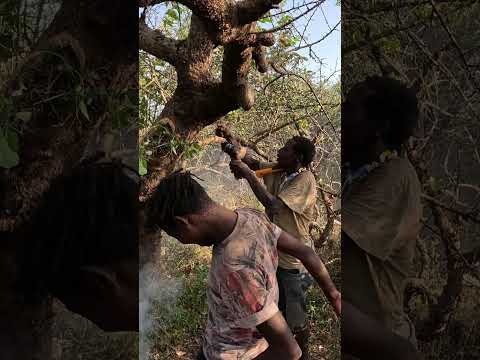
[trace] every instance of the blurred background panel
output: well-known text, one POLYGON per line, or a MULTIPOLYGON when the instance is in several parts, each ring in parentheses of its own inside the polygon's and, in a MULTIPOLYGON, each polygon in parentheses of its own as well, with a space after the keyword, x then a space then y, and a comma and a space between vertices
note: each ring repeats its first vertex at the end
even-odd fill
POLYGON ((345 95, 355 84, 372 75, 386 75, 397 79, 414 88, 417 93, 420 115, 418 128, 408 147, 407 154, 416 170, 422 185, 423 227, 416 248, 414 277, 409 280, 405 292, 405 310, 414 321, 420 350, 427 359, 474 359, 480 356, 479 330, 480 258, 480 190, 478 186, 480 177, 479 137, 480 91, 479 61, 480 57, 480 35, 477 30, 480 5, 478 1, 408 1, 398 2, 382 1, 368 2, 347 0, 342 2, 342 91, 345 95))
MULTIPOLYGON (((54 238, 63 226, 59 219, 75 219, 75 211, 95 214, 95 199, 90 199, 85 187, 84 202, 75 202, 73 191, 83 187, 70 184, 65 193, 46 205, 43 199, 56 180, 66 176, 83 161, 103 151, 108 154, 103 157, 120 159, 134 170, 125 172, 135 181, 138 167, 138 31, 137 3, 130 1, 118 1, 115 6, 97 1, 44 0, 6 1, 0 3, 0 239, 2 293, 0 302, 2 359, 137 359, 138 341, 136 332, 112 334, 103 331, 91 321, 66 309, 46 283, 46 269, 58 269, 49 274, 48 284, 67 275, 66 259, 75 258, 66 245, 54 238), (58 212, 41 215, 54 223, 50 230, 38 226, 38 213, 56 207, 58 212), (29 293, 42 286, 41 294, 33 301, 29 293), (73 207, 78 203, 83 203, 81 210, 73 207)), ((80 252, 104 256, 101 264, 107 264, 110 254, 103 254, 99 244, 75 243, 71 248, 80 252)), ((86 223, 82 228, 99 233, 101 229, 86 223)), ((72 230, 71 240, 79 239, 78 227, 72 230)), ((133 219, 131 233, 137 233, 137 221, 133 219)), ((86 179, 79 175, 77 180, 80 185, 86 179)), ((136 250, 131 259, 138 262, 136 250)), ((92 262, 93 256, 88 255, 85 261, 92 262)), ((135 245, 138 240, 135 235, 131 240, 135 245)), ((115 238, 107 240, 115 245, 115 238)))

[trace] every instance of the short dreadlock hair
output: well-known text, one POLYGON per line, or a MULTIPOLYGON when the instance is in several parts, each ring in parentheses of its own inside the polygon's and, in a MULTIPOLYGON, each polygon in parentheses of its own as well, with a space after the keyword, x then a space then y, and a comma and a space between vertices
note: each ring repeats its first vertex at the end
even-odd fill
POLYGON ((299 136, 295 136, 291 139, 294 143, 293 147, 296 153, 302 155, 302 164, 305 168, 312 162, 316 152, 315 147, 311 140, 305 137, 299 136))
POLYGON ((384 140, 387 144, 397 150, 401 150, 401 148, 413 133, 417 124, 418 116, 418 103, 416 93, 414 89, 408 87, 403 83, 395 79, 384 76, 373 76, 368 78, 364 81, 364 85, 372 90, 373 94, 368 97, 365 104, 368 118, 374 121, 378 129, 383 127, 386 122, 390 120, 390 127, 388 133, 383 134, 384 140))
POLYGON ((204 189, 194 178, 196 176, 188 172, 178 171, 163 179, 155 190, 147 210, 146 226, 151 228, 156 226, 162 228, 173 224, 174 217, 192 214, 200 214, 213 202, 204 189))
POLYGON ((33 216, 33 225, 27 233, 26 245, 24 251, 24 281, 27 288, 27 298, 37 299, 54 288, 61 287, 84 266, 104 266, 117 260, 132 259, 138 252, 138 201, 139 185, 135 178, 135 171, 118 162, 100 163, 85 161, 68 173, 60 176, 54 180, 42 198, 39 206, 33 216))

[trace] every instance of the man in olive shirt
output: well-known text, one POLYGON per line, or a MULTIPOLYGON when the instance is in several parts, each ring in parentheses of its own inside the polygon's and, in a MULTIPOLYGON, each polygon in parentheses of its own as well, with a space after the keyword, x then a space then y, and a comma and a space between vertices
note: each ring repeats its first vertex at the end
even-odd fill
POLYGON ((407 339, 416 347, 415 329, 403 309, 403 298, 406 279, 411 276, 417 235, 419 231, 422 212, 420 199, 421 187, 414 168, 402 152, 406 142, 413 133, 417 120, 417 102, 415 93, 398 81, 383 77, 372 77, 353 87, 347 96, 342 108, 342 160, 344 167, 342 174, 343 189, 342 194, 342 287, 345 300, 383 325, 387 329, 407 339))
MULTIPOLYGON (((315 148, 312 142, 304 137, 296 136, 291 139, 279 150, 276 163, 263 163, 253 158, 249 149, 242 148, 237 145, 235 149, 235 157, 242 160, 232 161, 231 168, 237 178, 245 178, 249 183, 258 200, 264 205, 267 214, 272 222, 309 246, 314 248, 313 242, 309 234, 309 225, 315 220, 316 214, 315 206, 317 195, 315 178, 311 172, 306 169, 313 159, 315 152, 315 148), (256 177, 254 171, 270 167, 283 170, 264 176, 264 183, 256 177)), ((309 359, 308 342, 310 332, 306 304, 306 291, 311 283, 311 279, 299 260, 287 254, 279 252, 279 261, 277 273, 277 279, 279 286, 279 306, 302 351, 302 359, 309 359)), ((223 126, 221 130, 227 137, 232 138, 228 130, 223 126)))

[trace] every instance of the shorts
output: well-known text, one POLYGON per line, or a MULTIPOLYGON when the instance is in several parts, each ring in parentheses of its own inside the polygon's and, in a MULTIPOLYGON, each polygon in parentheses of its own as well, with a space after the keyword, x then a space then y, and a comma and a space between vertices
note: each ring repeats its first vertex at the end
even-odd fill
POLYGON ((313 283, 314 281, 310 275, 300 270, 292 269, 284 269, 279 267, 277 270, 277 280, 279 288, 279 308, 283 315, 292 332, 298 332, 304 330, 308 325, 308 318, 306 298, 306 292, 313 283))

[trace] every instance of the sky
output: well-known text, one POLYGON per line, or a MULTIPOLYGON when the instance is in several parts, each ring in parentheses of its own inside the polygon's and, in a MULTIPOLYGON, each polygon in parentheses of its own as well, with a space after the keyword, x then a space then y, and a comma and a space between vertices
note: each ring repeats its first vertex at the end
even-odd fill
MULTIPOLYGON (((338 79, 340 75, 341 63, 341 26, 339 25, 328 37, 321 42, 313 46, 313 50, 322 61, 323 65, 314 60, 309 57, 309 48, 299 50, 299 53, 308 58, 307 66, 310 70, 315 72, 323 77, 327 77, 336 71, 338 71, 332 79, 338 79)), ((337 6, 337 0, 325 0, 321 7, 323 12, 319 9, 313 14, 308 27, 307 36, 310 43, 319 40, 329 32, 341 20, 341 6, 337 6)), ((282 8, 288 9, 310 1, 308 0, 287 0, 282 8)), ((302 18, 295 22, 296 27, 302 31, 312 12, 307 16, 302 18)), ((156 11, 157 15, 153 22, 161 20, 166 10, 160 6, 156 11)), ((294 17, 300 15, 301 11, 291 15, 294 17)), ((267 28, 272 25, 260 24, 267 28)), ((305 6, 302 11, 306 10, 305 6)), ((273 13, 277 12, 274 9, 273 13)), ((305 46, 305 43, 300 44, 305 46)))
MULTIPOLYGON (((318 56, 323 60, 324 64, 321 70, 323 75, 328 76, 336 70, 340 71, 341 61, 341 26, 339 25, 336 30, 329 35, 325 40, 317 44, 313 48, 318 56)), ((322 4, 323 12, 319 11, 315 14, 309 26, 309 30, 311 42, 321 39, 325 35, 341 20, 341 7, 336 5, 336 0, 327 0, 322 4)), ((309 68, 313 71, 319 71, 321 65, 310 59, 309 68)), ((298 51, 303 55, 308 57, 308 48, 298 51)), ((303 28, 306 18, 298 22, 299 27, 303 28)), ((289 3, 294 3, 296 0, 289 0, 289 3)), ((337 76, 341 74, 339 72, 337 76)))

